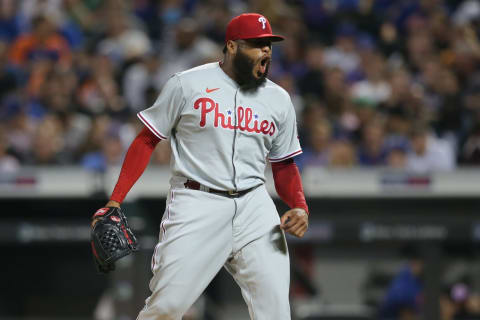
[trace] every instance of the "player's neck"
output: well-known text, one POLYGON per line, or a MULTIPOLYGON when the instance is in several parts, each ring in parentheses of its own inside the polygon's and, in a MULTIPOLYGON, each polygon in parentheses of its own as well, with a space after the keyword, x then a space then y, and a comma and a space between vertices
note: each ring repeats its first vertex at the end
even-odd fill
POLYGON ((233 70, 233 64, 231 59, 224 59, 224 60, 220 62, 220 66, 223 71, 232 79, 236 82, 238 83, 237 78, 236 80, 235 74, 233 70))

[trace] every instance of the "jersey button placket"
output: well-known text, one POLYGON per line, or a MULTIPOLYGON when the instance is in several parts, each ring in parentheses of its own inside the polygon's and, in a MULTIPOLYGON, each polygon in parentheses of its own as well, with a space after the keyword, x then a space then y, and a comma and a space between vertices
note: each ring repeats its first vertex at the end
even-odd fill
POLYGON ((232 145, 232 157, 233 177, 233 185, 235 192, 237 189, 237 183, 236 181, 237 171, 235 163, 236 159, 236 152, 237 134, 238 130, 237 129, 238 125, 237 112, 237 107, 238 95, 240 94, 240 90, 241 89, 237 88, 234 97, 234 133, 232 145))

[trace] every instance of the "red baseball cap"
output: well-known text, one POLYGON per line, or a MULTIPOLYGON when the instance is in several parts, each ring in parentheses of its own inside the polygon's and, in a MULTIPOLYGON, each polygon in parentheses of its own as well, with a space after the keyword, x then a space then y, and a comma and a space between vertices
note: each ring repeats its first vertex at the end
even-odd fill
POLYGON ((277 35, 273 35, 271 27, 269 21, 263 16, 259 14, 255 13, 245 13, 233 18, 227 26, 225 41, 226 42, 229 40, 247 39, 262 38, 269 38, 273 42, 280 41, 284 40, 284 37, 277 35))

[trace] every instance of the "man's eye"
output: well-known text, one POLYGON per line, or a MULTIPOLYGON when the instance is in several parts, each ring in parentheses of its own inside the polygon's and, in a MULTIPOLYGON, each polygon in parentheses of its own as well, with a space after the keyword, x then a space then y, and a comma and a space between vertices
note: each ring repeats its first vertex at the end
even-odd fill
POLYGON ((255 41, 254 41, 253 45, 256 47, 261 47, 268 46, 270 47, 271 45, 269 41, 259 40, 255 41))

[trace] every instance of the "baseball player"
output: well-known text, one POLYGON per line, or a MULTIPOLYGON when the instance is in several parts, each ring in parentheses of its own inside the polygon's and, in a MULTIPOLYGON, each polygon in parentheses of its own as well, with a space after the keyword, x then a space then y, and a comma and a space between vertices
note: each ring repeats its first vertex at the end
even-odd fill
POLYGON ((107 207, 119 207, 125 196, 143 172, 157 143, 162 140, 168 140, 172 149, 170 190, 160 229, 159 241, 155 248, 151 264, 153 275, 149 284, 152 293, 136 319, 145 320, 172 319, 179 320, 224 265, 240 287, 252 319, 290 319, 289 294, 289 259, 284 231, 301 238, 308 228, 308 211, 298 170, 292 158, 302 152, 298 139, 294 108, 288 93, 267 78, 272 53, 271 42, 284 40, 281 36, 273 35, 269 21, 260 14, 248 13, 233 18, 227 27, 223 61, 204 65, 176 74, 169 79, 153 106, 137 114, 145 126, 129 147, 118 180, 107 207), (268 160, 271 164, 277 193, 292 208, 280 218, 273 202, 266 190, 264 172, 268 160))

